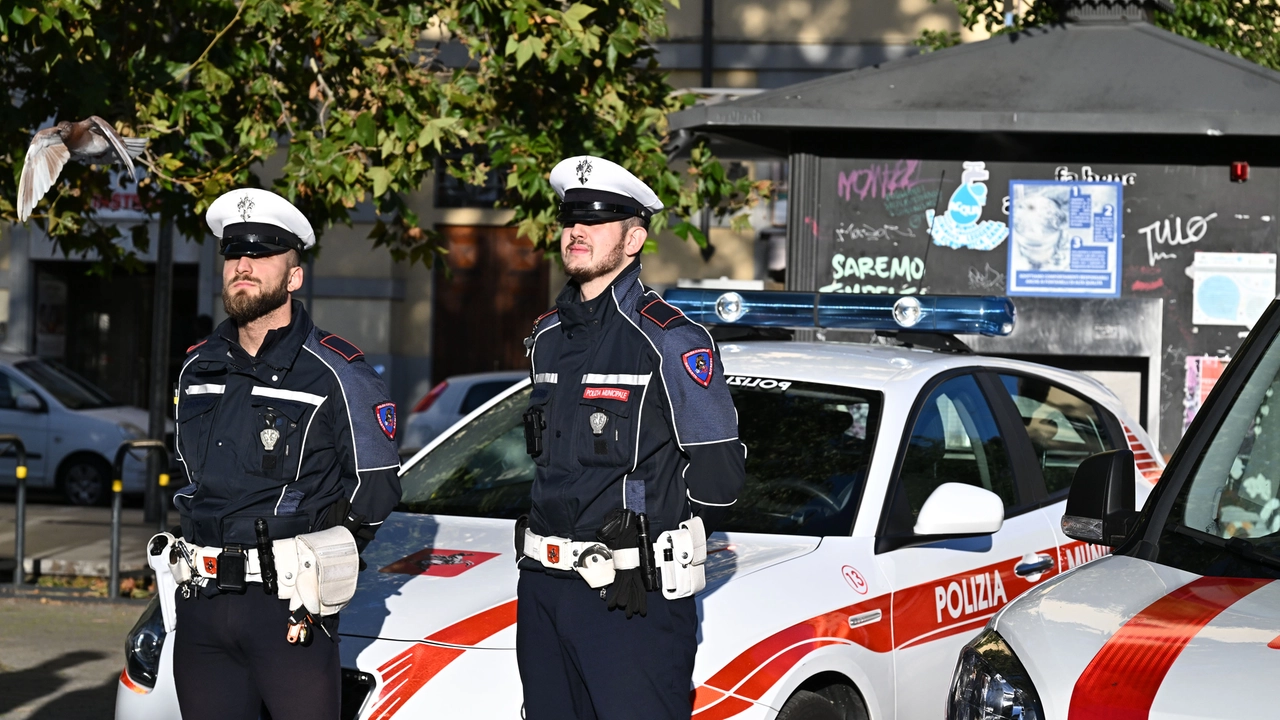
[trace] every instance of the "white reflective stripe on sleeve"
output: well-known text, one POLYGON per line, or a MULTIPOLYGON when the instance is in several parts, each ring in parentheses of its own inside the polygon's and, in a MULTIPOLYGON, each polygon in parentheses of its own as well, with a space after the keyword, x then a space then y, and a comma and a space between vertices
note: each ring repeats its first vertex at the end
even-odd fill
POLYGON ((532 382, 537 383, 558 383, 558 373, 536 373, 532 382))
POLYGON ((225 385, 221 384, 204 384, 200 385, 193 385, 185 388, 184 392, 188 395, 219 394, 224 394, 225 390, 225 385))
POLYGON ((252 388, 251 395, 265 397, 301 402, 316 406, 320 405, 325 401, 326 397, 310 393, 260 386, 256 386, 252 388))
POLYGON ((635 386, 644 386, 648 384, 653 373, 647 373, 642 375, 638 374, 585 374, 582 379, 582 384, 630 385, 635 386))
POLYGON ((736 499, 728 503, 712 503, 698 500, 691 495, 687 489, 686 491, 686 495, 689 500, 700 505, 716 507, 726 507, 731 506, 737 502, 736 499))

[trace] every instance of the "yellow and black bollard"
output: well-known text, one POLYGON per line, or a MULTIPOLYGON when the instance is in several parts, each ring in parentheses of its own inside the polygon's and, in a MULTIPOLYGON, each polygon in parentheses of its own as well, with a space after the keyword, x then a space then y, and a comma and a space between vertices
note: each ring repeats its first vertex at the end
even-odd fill
POLYGON ((24 562, 25 546, 25 516, 27 471, 25 446, 20 437, 10 434, 2 434, 0 438, 0 447, 11 444, 14 448, 16 459, 15 477, 16 481, 15 514, 15 567, 13 573, 13 587, 15 592, 20 589, 25 578, 24 562))

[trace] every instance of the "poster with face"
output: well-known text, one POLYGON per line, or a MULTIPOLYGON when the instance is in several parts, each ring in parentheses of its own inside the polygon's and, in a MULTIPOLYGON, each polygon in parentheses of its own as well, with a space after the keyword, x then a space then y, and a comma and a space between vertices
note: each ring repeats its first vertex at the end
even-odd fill
POLYGON ((1007 291, 1009 295, 1115 297, 1120 296, 1120 263, 1122 246, 1122 185, 1113 182, 1038 181, 1011 180, 1010 185, 1009 208, 1010 235, 1007 291))

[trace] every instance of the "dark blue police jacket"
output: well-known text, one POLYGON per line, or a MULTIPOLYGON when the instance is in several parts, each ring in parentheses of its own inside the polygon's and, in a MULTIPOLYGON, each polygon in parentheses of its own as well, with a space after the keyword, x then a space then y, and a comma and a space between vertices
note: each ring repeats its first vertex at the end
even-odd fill
POLYGON ((352 529, 361 550, 400 499, 395 409, 378 374, 363 359, 363 353, 351 343, 316 328, 300 303, 293 301, 291 325, 268 332, 255 358, 239 346, 237 326, 228 319, 208 338, 190 349, 178 378, 175 439, 178 456, 190 482, 175 495, 185 539, 200 545, 220 547, 230 544, 255 545, 254 519, 266 518, 272 539, 281 539, 340 524, 352 529))
POLYGON ((591 541, 607 515, 621 506, 649 515, 652 538, 696 514, 733 504, 745 480, 744 448, 738 439, 736 414, 715 345, 708 332, 640 284, 640 263, 636 259, 598 298, 581 303, 578 284, 571 281, 557 299, 557 306, 536 321, 531 339, 532 407, 541 407, 546 423, 532 491, 531 528, 535 533, 591 541))

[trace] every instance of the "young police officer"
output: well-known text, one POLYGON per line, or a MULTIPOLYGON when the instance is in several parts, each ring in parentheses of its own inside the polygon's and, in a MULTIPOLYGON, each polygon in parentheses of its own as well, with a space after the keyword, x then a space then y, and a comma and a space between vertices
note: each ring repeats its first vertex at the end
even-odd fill
POLYGON ((339 718, 340 682, 336 613, 354 591, 358 554, 400 498, 395 411, 380 378, 351 343, 316 328, 300 303, 290 298, 304 283, 298 255, 314 246, 314 233, 305 216, 284 198, 265 190, 243 189, 225 193, 211 204, 206 219, 225 256, 223 301, 229 318, 190 351, 178 378, 176 445, 190 483, 174 497, 181 516, 182 539, 152 545, 153 556, 164 553, 179 587, 176 600, 175 682, 183 720, 256 720, 264 702, 274 720, 339 718))
POLYGON ((583 156, 562 161, 551 173, 551 183, 560 196, 561 254, 570 280, 553 309, 537 320, 529 341, 533 390, 525 421, 526 442, 537 466, 530 517, 517 524, 516 549, 523 555, 518 590, 517 652, 527 719, 687 720, 691 713, 691 688, 698 620, 693 594, 706 583, 700 562, 705 559, 705 532, 714 527, 715 512, 733 503, 744 480, 744 448, 737 439, 736 415, 710 334, 641 285, 639 254, 646 240, 648 218, 663 207, 653 190, 625 169, 602 158, 583 156))

